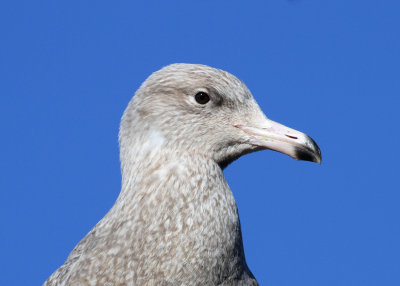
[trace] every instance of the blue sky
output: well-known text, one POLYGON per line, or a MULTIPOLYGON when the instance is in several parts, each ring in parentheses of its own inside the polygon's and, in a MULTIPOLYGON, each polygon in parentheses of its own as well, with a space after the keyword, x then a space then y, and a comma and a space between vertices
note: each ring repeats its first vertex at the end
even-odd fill
POLYGON ((240 214, 247 262, 261 285, 363 285, 400 285, 400 185, 399 181, 400 33, 399 1, 342 0, 330 1, 305 0, 279 1, 145 1, 103 1, 17 1, 2 3, 0 11, 1 36, 0 65, 1 190, 0 285, 39 285, 64 262, 71 250, 111 207, 120 190, 120 176, 117 134, 121 115, 134 92, 150 73, 168 64, 178 62, 201 63, 227 70, 245 82, 268 117, 306 133, 316 140, 322 151, 322 165, 296 161, 282 154, 266 151, 246 155, 228 167, 225 174, 236 198, 240 214))

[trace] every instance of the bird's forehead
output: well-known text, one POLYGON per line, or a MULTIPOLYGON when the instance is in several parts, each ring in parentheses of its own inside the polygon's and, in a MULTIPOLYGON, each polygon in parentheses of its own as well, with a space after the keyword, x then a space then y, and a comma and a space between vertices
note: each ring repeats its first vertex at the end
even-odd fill
POLYGON ((222 70, 216 69, 208 66, 195 64, 173 64, 163 68, 149 77, 148 82, 149 85, 156 89, 175 90, 182 90, 186 91, 201 88, 211 89, 223 95, 237 97, 241 97, 242 99, 251 98, 251 94, 243 82, 231 74, 222 70))

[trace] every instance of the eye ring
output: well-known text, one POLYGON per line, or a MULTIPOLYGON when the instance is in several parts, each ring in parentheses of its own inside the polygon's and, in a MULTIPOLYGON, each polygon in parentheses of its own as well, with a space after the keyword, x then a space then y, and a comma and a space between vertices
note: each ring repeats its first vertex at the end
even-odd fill
POLYGON ((203 105, 209 102, 210 100, 210 98, 208 94, 204 92, 198 92, 195 96, 195 98, 196 102, 203 105))

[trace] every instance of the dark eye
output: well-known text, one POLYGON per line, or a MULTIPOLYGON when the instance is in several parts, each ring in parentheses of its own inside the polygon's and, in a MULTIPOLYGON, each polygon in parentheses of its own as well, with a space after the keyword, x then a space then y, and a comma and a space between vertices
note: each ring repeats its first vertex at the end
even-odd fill
POLYGON ((207 103, 208 101, 209 103, 210 98, 208 94, 204 92, 199 92, 195 95, 195 99, 197 102, 198 103, 203 105, 207 103))

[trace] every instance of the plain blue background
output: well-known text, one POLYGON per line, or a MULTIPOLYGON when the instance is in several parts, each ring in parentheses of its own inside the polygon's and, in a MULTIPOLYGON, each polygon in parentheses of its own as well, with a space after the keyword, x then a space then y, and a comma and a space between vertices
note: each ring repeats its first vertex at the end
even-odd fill
POLYGON ((323 158, 322 165, 296 161, 282 154, 270 151, 257 152, 241 158, 226 169, 225 174, 238 203, 248 264, 261 285, 400 285, 400 186, 399 181, 400 97, 400 5, 398 1, 346 0, 324 1, 310 0, 274 1, 148 1, 106 1, 2 1, 0 12, 1 42, 0 86, 1 170, 0 285, 41 285, 65 260, 72 249, 112 206, 120 190, 120 176, 117 134, 121 115, 134 92, 150 73, 168 64, 178 62, 201 63, 228 70, 245 82, 268 117, 309 134, 321 147, 323 158))

